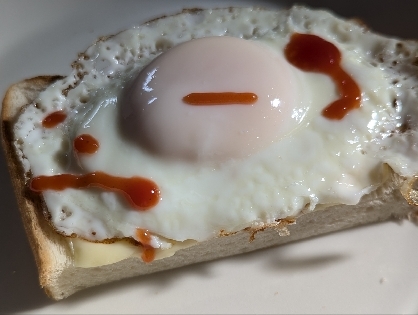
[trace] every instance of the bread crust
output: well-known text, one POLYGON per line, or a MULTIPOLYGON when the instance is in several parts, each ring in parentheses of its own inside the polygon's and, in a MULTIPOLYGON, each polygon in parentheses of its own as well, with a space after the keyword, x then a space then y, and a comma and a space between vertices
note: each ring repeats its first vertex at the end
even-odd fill
POLYGON ((66 255, 70 254, 70 250, 64 237, 56 233, 46 220, 43 214, 44 203, 41 195, 33 193, 28 188, 25 181, 25 172, 14 147, 13 124, 21 109, 33 102, 37 95, 49 85, 62 78, 61 76, 41 76, 25 80, 11 86, 7 91, 3 100, 1 117, 2 119, 1 129, 2 137, 2 145, 5 153, 11 179, 17 200, 26 233, 33 251, 39 274, 40 284, 45 290, 48 296, 55 298, 50 289, 51 278, 57 268, 57 261, 51 248, 57 249, 62 253, 66 255))

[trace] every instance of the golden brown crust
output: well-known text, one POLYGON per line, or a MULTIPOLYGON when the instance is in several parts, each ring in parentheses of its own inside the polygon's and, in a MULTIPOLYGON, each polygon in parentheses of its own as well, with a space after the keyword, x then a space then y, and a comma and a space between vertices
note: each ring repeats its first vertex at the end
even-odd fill
MULTIPOLYGON (((35 194, 28 189, 25 182, 25 177, 24 170, 14 148, 13 124, 22 107, 31 103, 41 91, 54 82, 61 78, 60 76, 41 76, 22 81, 11 86, 7 91, 3 101, 1 114, 2 120, 1 130, 2 136, 2 145, 5 153, 11 179, 26 232, 38 267, 41 286, 47 288, 48 280, 53 263, 49 246, 51 242, 63 243, 62 236, 56 234, 45 219, 42 210, 44 208, 42 199, 39 194, 35 194)), ((46 292, 51 295, 47 289, 46 292)))
POLYGON ((46 87, 60 79, 64 77, 56 75, 54 76, 39 76, 32 78, 24 80, 13 85, 7 90, 2 104, 2 110, 1 117, 3 122, 6 121, 12 122, 16 116, 23 106, 29 104, 36 98, 40 91, 44 90, 46 87))

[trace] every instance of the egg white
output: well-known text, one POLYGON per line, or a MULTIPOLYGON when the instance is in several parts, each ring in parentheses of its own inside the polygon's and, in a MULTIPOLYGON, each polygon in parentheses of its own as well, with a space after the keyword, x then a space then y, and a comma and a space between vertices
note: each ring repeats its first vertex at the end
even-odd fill
MULTIPOLYGON (((389 57, 379 64, 378 54, 392 55, 398 41, 366 32, 358 25, 342 21, 326 12, 295 7, 288 11, 275 12, 256 9, 230 9, 206 10, 196 14, 183 13, 128 30, 91 46, 75 64, 73 73, 49 88, 39 96, 36 107, 30 106, 21 114, 15 128, 17 139, 16 144, 33 176, 87 172, 100 170, 113 175, 128 177, 140 176, 152 179, 160 186, 161 200, 155 208, 144 212, 133 210, 121 195, 96 189, 86 190, 68 189, 62 192, 46 191, 44 197, 56 229, 66 235, 76 234, 83 238, 96 241, 112 238, 135 237, 136 228, 148 229, 155 235, 178 241, 190 239, 201 241, 217 235, 221 231, 236 231, 252 225, 271 223, 281 218, 297 216, 301 211, 314 211, 317 205, 354 204, 384 181, 383 165, 387 163, 402 175, 412 175, 418 173, 418 165, 413 158, 416 153, 416 131, 410 131, 408 135, 394 134, 417 99, 416 92, 404 92, 403 87, 417 83, 402 78, 402 84, 393 84, 394 80, 401 80, 399 74, 387 66, 390 62, 389 57), (225 35, 260 41, 281 50, 294 32, 315 34, 336 45, 343 56, 342 65, 360 86, 362 93, 361 108, 350 112, 343 120, 331 121, 320 115, 320 111, 336 97, 335 86, 325 75, 300 73, 301 82, 310 82, 309 109, 301 125, 284 138, 265 149, 245 159, 233 159, 220 163, 191 164, 155 156, 123 139, 117 119, 120 99, 126 85, 146 64, 175 45, 193 38, 225 35), (75 159, 71 145, 75 135, 89 133, 99 140, 100 150, 92 156, 75 159), (70 112, 66 123, 55 129, 42 129, 40 123, 46 114, 63 108, 70 112), (68 95, 63 95, 62 91, 71 86, 68 95), (403 106, 393 106, 394 98, 403 106)), ((162 246, 155 237, 153 247, 162 246)))

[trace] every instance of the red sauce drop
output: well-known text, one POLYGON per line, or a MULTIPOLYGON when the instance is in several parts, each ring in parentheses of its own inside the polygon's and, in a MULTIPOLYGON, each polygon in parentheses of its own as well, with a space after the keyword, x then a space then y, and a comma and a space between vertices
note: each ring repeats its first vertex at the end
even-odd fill
POLYGON ((73 145, 75 150, 80 153, 92 154, 96 152, 99 148, 99 142, 92 136, 87 134, 83 134, 75 138, 73 145))
POLYGON ((249 105, 253 104, 257 101, 258 97, 255 93, 243 93, 225 92, 220 93, 193 93, 189 94, 182 99, 186 104, 193 105, 225 105, 236 104, 249 105))
POLYGON ((341 68, 341 54, 336 46, 315 35, 294 33, 291 38, 285 49, 285 55, 288 61, 295 66, 304 71, 323 73, 330 76, 337 86, 340 93, 340 98, 330 104, 322 111, 322 115, 329 119, 340 120, 350 111, 360 107, 361 97, 361 92, 356 82, 341 68))
POLYGON ((56 111, 46 116, 42 122, 42 126, 45 128, 52 128, 56 126, 65 120, 67 116, 63 111, 56 111))
POLYGON ((112 191, 121 192, 135 209, 143 211, 151 208, 158 203, 160 196, 160 192, 158 186, 152 181, 148 179, 139 177, 124 178, 112 176, 102 172, 96 172, 83 175, 64 174, 49 176, 39 176, 32 179, 30 183, 31 190, 38 192, 49 190, 61 191, 68 188, 73 188, 78 189, 82 188, 95 187, 112 191))
POLYGON ((148 263, 152 262, 155 258, 155 250, 156 249, 151 246, 151 235, 149 231, 145 229, 137 229, 136 231, 136 235, 143 248, 143 251, 141 256, 142 260, 146 263, 148 263))

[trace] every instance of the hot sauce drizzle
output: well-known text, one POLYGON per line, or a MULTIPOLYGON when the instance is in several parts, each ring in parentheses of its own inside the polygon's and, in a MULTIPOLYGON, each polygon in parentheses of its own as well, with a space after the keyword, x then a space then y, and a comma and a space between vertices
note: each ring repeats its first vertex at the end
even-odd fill
POLYGON ((150 209, 158 203, 160 196, 160 192, 158 186, 152 181, 148 179, 139 177, 124 178, 112 176, 102 172, 94 172, 82 175, 64 174, 49 176, 39 176, 32 179, 30 183, 30 189, 36 192, 41 192, 47 190, 51 190, 60 191, 69 188, 81 189, 80 188, 96 187, 112 191, 121 192, 136 210, 144 211, 150 209))
POLYGON ((139 227, 136 231, 136 235, 143 248, 143 251, 141 256, 142 260, 146 263, 148 263, 152 262, 155 258, 155 250, 156 249, 151 246, 151 235, 149 231, 145 229, 139 229, 139 227))
POLYGON ((45 117, 42 122, 42 126, 45 128, 53 128, 65 120, 67 116, 67 114, 62 111, 57 111, 55 112, 54 112, 45 117))
POLYGON ((322 73, 330 76, 337 86, 340 93, 340 98, 330 104, 322 111, 322 115, 328 119, 341 120, 350 111, 360 107, 361 97, 361 92, 356 82, 341 68, 341 54, 336 46, 315 35, 294 33, 291 38, 285 49, 285 56, 289 62, 300 69, 305 71, 322 73))
POLYGON ((75 150, 80 153, 92 154, 96 152, 99 148, 99 143, 93 136, 86 134, 82 134, 75 138, 73 143, 74 147, 75 150))
POLYGON ((257 101, 258 97, 255 93, 244 93, 224 92, 219 93, 192 93, 187 95, 183 97, 183 101, 187 104, 192 105, 201 105, 205 106, 208 105, 225 105, 236 104, 249 105, 253 104, 257 101))

